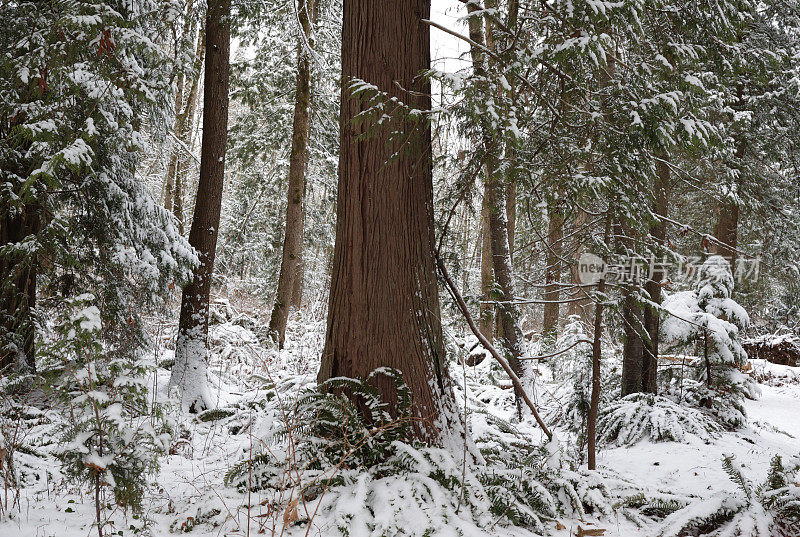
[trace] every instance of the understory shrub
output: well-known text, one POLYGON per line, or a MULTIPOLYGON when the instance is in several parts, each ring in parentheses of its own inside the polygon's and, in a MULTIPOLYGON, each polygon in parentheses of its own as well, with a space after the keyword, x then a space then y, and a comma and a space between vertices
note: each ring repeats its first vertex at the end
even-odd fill
POLYGON ((800 535, 800 486, 796 483, 798 467, 795 463, 790 467, 784 466, 782 459, 776 455, 771 462, 767 477, 763 484, 756 486, 744 476, 741 467, 732 456, 724 456, 723 466, 731 481, 737 485, 735 492, 720 491, 707 498, 693 503, 667 517, 663 522, 659 537, 700 537, 704 536, 725 537, 792 537, 800 535))
POLYGON ((615 444, 620 446, 633 445, 645 437, 656 442, 663 441, 688 442, 692 437, 708 443, 722 431, 721 426, 706 413, 699 409, 679 404, 667 397, 651 394, 635 393, 613 402, 602 408, 598 416, 597 429, 598 441, 605 444, 615 444))
POLYGON ((474 400, 470 413, 483 424, 472 445, 465 446, 463 454, 444 449, 420 446, 409 440, 412 423, 410 393, 398 371, 383 369, 372 374, 387 375, 394 380, 398 403, 392 413, 368 380, 331 379, 320 389, 308 389, 297 401, 286 424, 263 448, 254 451, 227 474, 226 482, 244 492, 249 489, 274 498, 271 512, 280 513, 290 509, 295 524, 316 524, 337 530, 339 535, 413 535, 464 534, 510 524, 541 533, 546 531, 545 523, 561 516, 584 518, 612 513, 614 502, 601 474, 577 469, 565 460, 558 440, 537 447, 512 424, 490 414, 474 400), (359 407, 341 393, 342 389, 357 396, 359 407))
MULTIPOLYGON (((169 445, 170 435, 155 414, 151 413, 147 403, 144 366, 134 356, 110 351, 101 338, 101 316, 93 295, 82 295, 64 302, 63 318, 56 328, 57 340, 44 350, 50 361, 60 360, 63 376, 54 389, 63 400, 65 407, 61 448, 56 453, 63 463, 65 473, 75 480, 89 484, 101 507, 111 504, 104 499, 106 490, 111 490, 116 505, 132 509, 139 514, 142 510, 142 499, 150 478, 158 468, 157 458, 169 445)), ((98 506, 98 524, 102 524, 101 520, 98 506)))

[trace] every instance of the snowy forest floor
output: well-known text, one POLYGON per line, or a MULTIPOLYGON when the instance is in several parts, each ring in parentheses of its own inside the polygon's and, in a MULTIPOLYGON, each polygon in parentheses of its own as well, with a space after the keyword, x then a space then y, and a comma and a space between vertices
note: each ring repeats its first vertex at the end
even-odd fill
MULTIPOLYGON (((145 510, 153 536, 187 532, 201 536, 288 535, 329 535, 333 525, 342 525, 335 513, 313 515, 317 506, 306 506, 311 515, 297 515, 289 508, 270 509, 276 491, 246 492, 226 484, 225 475, 258 446, 268 448, 283 410, 291 406, 301 388, 314 383, 326 325, 319 313, 291 322, 285 351, 261 344, 256 334, 264 328, 223 305, 211 330, 213 353, 210 376, 218 408, 231 409, 229 414, 207 422, 182 414, 173 406, 167 407, 167 417, 173 421, 176 433, 170 453, 161 457, 161 468, 146 501, 145 510), (277 388, 281 405, 260 406, 253 403, 273 397, 277 388)), ((599 471, 612 493, 620 497, 631 494, 631 484, 644 494, 669 493, 705 498, 716 492, 736 489, 721 466, 722 454, 734 454, 754 482, 762 482, 775 453, 789 459, 800 453, 800 370, 761 362, 754 364, 763 396, 746 402, 749 425, 738 431, 724 433, 709 443, 696 439, 683 443, 642 441, 630 447, 602 447, 598 455, 599 471)), ((81 537, 95 534, 93 498, 85 489, 68 481, 53 453, 58 443, 58 414, 33 403, 26 411, 23 444, 29 449, 15 453, 17 468, 23 482, 16 508, 0 524, 1 537, 81 537)), ((420 519, 416 510, 381 513, 372 507, 370 517, 396 516, 409 535, 426 535, 426 524, 432 526, 430 535, 532 535, 530 531, 502 522, 474 525, 463 511, 448 509, 440 526, 420 519)), ((482 401, 487 412, 507 421, 513 417, 513 400, 500 375, 486 359, 480 366, 463 368, 453 362, 452 375, 468 389, 470 401, 482 401)), ((593 518, 563 517, 544 523, 549 534, 557 536, 577 535, 577 527, 606 529, 605 536, 654 537, 658 531, 656 524, 640 528, 616 510, 593 518)), ((155 372, 150 380, 154 400, 167 401, 166 392, 175 326, 154 323, 155 348, 149 359, 155 372)), ((108 534, 131 535, 141 533, 142 521, 120 511, 112 513, 108 534)), ((336 504, 353 514, 351 536, 372 535, 356 522, 365 501, 354 488, 351 501, 336 504)), ((547 371, 542 371, 537 383, 538 402, 542 407, 561 404, 548 395, 558 388, 547 371)), ((542 435, 530 418, 515 427, 534 444, 543 443, 542 435)), ((394 489, 391 482, 375 480, 369 493, 380 495, 404 494, 402 488, 394 489)), ((489 424, 480 413, 472 413, 473 434, 478 434, 489 424)), ((558 432, 566 446, 569 434, 558 432)))

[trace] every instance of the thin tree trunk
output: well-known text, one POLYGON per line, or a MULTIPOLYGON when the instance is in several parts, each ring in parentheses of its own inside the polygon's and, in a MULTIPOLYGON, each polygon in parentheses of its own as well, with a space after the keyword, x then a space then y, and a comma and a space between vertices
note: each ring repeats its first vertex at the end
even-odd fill
MULTIPOLYGON (((494 306, 489 302, 492 298, 492 291, 494 286, 491 251, 491 237, 489 227, 489 214, 486 194, 484 193, 481 208, 481 263, 480 267, 481 283, 481 300, 479 322, 479 329, 489 342, 493 342, 494 323, 494 306)), ((475 3, 467 3, 467 9, 469 14, 468 27, 470 39, 481 46, 486 40, 483 27, 483 17, 478 13, 479 9, 475 3)), ((472 46, 470 50, 474 73, 479 77, 486 77, 486 70, 484 52, 480 47, 472 46)), ((485 165, 486 176, 490 176, 493 172, 488 161, 485 165)))
POLYGON ((646 391, 643 385, 644 371, 644 339, 642 335, 642 331, 644 320, 642 308, 634 294, 634 290, 629 287, 623 291, 623 299, 622 316, 624 336, 623 347, 622 380, 622 397, 635 393, 646 391))
POLYGON ((513 261, 514 255, 515 231, 516 227, 516 191, 517 193, 516 179, 510 172, 507 177, 507 181, 505 187, 506 202, 507 226, 509 249, 510 255, 513 261))
POLYGON ((200 172, 196 202, 189 242, 198 251, 200 264, 196 269, 192 281, 184 288, 183 292, 174 364, 170 380, 170 388, 176 387, 181 395, 182 407, 194 413, 211 407, 211 399, 207 383, 208 350, 207 346, 209 297, 218 235, 224 175, 228 117, 228 97, 230 62, 230 0, 209 0, 206 18, 206 30, 207 50, 205 60, 203 129, 200 172))
MULTIPOLYGON (((516 219, 516 187, 515 178, 511 172, 506 172, 505 192, 506 200, 505 205, 507 220, 507 229, 509 248, 509 256, 513 267, 514 242, 516 219)), ((498 338, 503 339, 503 328, 501 316, 495 316, 495 333, 498 338)), ((511 147, 507 142, 507 150, 511 147)), ((511 158, 507 153, 507 159, 511 158)))
POLYGON ((548 232, 546 254, 546 284, 544 296, 545 303, 544 307, 542 339, 553 345, 557 338, 560 306, 559 302, 560 296, 561 265, 564 218, 562 211, 557 200, 551 200, 548 209, 548 232))
MULTIPOLYGON (((342 56, 341 140, 336 234, 326 339, 318 381, 340 376, 362 378, 383 367, 399 369, 412 393, 415 437, 430 444, 438 444, 458 428, 454 412, 455 402, 445 363, 434 253, 431 135, 429 122, 408 116, 404 109, 396 110, 389 126, 352 120, 371 105, 350 92, 352 79, 362 80, 417 111, 431 109, 430 83, 422 73, 431 67, 429 29, 421 20, 430 16, 429 0, 344 0, 343 11, 342 56)), ((394 408, 394 383, 384 375, 376 377, 375 386, 394 408)))
MULTIPOLYGON (((513 270, 514 247, 516 224, 516 184, 517 178, 515 165, 517 140, 514 134, 507 131, 503 138, 505 157, 505 175, 504 179, 506 224, 509 248, 509 256, 513 270)), ((508 4, 507 28, 512 32, 516 30, 520 3, 516 0, 511 0, 508 4)), ((503 325, 501 317, 497 316, 495 320, 495 329, 497 337, 503 339, 503 325)), ((486 7, 490 9, 497 9, 497 0, 487 0, 486 7)), ((487 42, 488 46, 494 53, 497 49, 496 44, 490 38, 487 42)), ((512 106, 516 106, 516 99, 512 88, 510 97, 512 106)), ((487 20, 487 26, 491 24, 487 20)))
MULTIPOLYGON (((502 329, 501 340, 508 355, 508 362, 517 376, 521 378, 525 375, 520 358, 523 354, 523 339, 522 332, 518 324, 519 314, 518 308, 514 302, 515 296, 515 285, 508 242, 507 223, 505 211, 505 192, 502 184, 494 177, 487 177, 486 194, 488 199, 489 213, 489 220, 494 274, 497 281, 498 300, 496 313, 501 317, 502 329)), ((518 413, 521 411, 521 395, 515 386, 518 413)))
MULTIPOLYGON (((603 315, 603 303, 606 284, 604 276, 599 282, 598 286, 597 301, 595 307, 594 334, 592 352, 592 381, 589 413, 587 419, 587 449, 588 453, 587 460, 589 470, 596 470, 596 428, 599 406, 601 383, 601 346, 603 315)), ((607 244, 609 239, 611 218, 610 213, 607 217, 603 242, 607 244)))
POLYGON ((304 241, 303 237, 304 233, 301 229, 301 236, 299 241, 301 245, 301 252, 298 261, 294 279, 290 303, 290 307, 295 308, 302 307, 303 297, 305 266, 304 254, 302 247, 304 241))
POLYGON ((569 315, 576 315, 580 316, 586 326, 592 326, 591 316, 592 302, 581 282, 578 267, 579 260, 584 251, 585 246, 579 230, 585 226, 587 219, 587 213, 580 209, 572 225, 572 231, 575 236, 577 243, 574 249, 573 258, 574 262, 571 268, 571 283, 573 287, 570 297, 573 301, 569 303, 569 315))
MULTIPOLYGON (((720 255, 729 261, 733 273, 735 274, 738 242, 738 229, 740 208, 738 203, 734 200, 725 199, 718 207, 718 219, 715 226, 714 237, 725 245, 714 244, 712 251, 717 255, 720 255)), ((743 159, 746 152, 746 144, 741 138, 735 139, 736 151, 735 155, 737 159, 743 159)))
MULTIPOLYGON (((643 388, 645 392, 657 393, 657 374, 659 347, 660 312, 655 308, 647 306, 644 312, 644 321, 647 337, 644 343, 643 366, 643 388)), ((653 210, 655 214, 666 217, 668 209, 670 174, 670 169, 667 162, 660 160, 656 164, 656 175, 653 192, 654 198, 653 210)), ((654 259, 654 264, 651 276, 646 283, 645 287, 651 302, 660 305, 662 301, 661 284, 664 274, 658 259, 654 259)), ((657 250, 663 249, 666 238, 666 224, 663 220, 657 219, 650 225, 650 236, 657 250)), ((663 154, 662 159, 667 158, 663 154)))
POLYGON ((489 226, 489 212, 487 199, 484 193, 481 214, 481 295, 479 328, 490 343, 493 341, 494 323, 494 305, 488 301, 492 300, 494 284, 491 251, 491 236, 489 226))
POLYGON ((178 166, 175 174, 172 211, 178 222, 179 233, 184 234, 184 224, 183 203, 186 180, 190 166, 190 156, 185 152, 191 149, 191 141, 194 124, 195 111, 198 97, 202 64, 205 53, 205 31, 201 29, 198 36, 194 69, 194 73, 185 108, 182 112, 178 125, 180 130, 175 134, 182 143, 184 147, 178 149, 182 156, 178 161, 178 166))
MULTIPOLYGON (((173 211, 173 204, 174 182, 177 168, 178 156, 182 149, 174 139, 171 143, 172 149, 166 172, 164 192, 164 207, 171 212, 173 211)), ((173 132, 177 139, 181 124, 181 116, 180 111, 183 106, 184 78, 183 73, 178 73, 176 82, 177 88, 175 99, 175 115, 173 128, 173 132)))
POLYGON ((296 289, 295 284, 301 264, 304 214, 305 176, 308 159, 309 116, 311 75, 309 58, 305 47, 311 36, 311 21, 310 12, 313 8, 307 0, 299 0, 298 13, 303 35, 298 40, 298 66, 295 101, 287 199, 286 222, 281 266, 276 297, 269 325, 270 332, 276 337, 279 347, 283 348, 290 309, 296 289))
POLYGON ((725 245, 714 244, 713 249, 714 253, 723 257, 731 263, 731 271, 735 270, 738 242, 739 205, 736 202, 726 201, 721 203, 718 209, 718 219, 715 226, 714 237, 725 245))
MULTIPOLYGON (((643 384, 644 372, 644 350, 645 340, 644 313, 640 301, 641 284, 637 281, 631 281, 623 286, 622 296, 623 351, 622 360, 622 387, 621 396, 625 396, 646 391, 643 384)), ((630 256, 635 251, 636 233, 629 226, 621 222, 617 222, 615 226, 618 239, 617 246, 619 255, 630 256)))
MULTIPOLYGON (((596 470, 596 427, 599 408, 599 404, 601 385, 601 347, 603 312, 603 306, 602 302, 598 302, 595 307, 595 311, 594 334, 592 352, 592 377, 589 414, 587 420, 587 430, 588 470, 596 470)), ((605 290, 605 278, 599 282, 598 290, 601 297, 605 290)))
MULTIPOLYGON (((178 167, 179 155, 182 149, 177 142, 173 140, 170 144, 172 148, 168 164, 165 178, 164 195, 164 206, 168 211, 173 211, 173 197, 175 189, 174 183, 178 167)), ((183 122, 181 115, 184 105, 184 94, 186 81, 184 72, 178 72, 176 83, 177 89, 175 97, 175 114, 173 126, 173 133, 177 139, 181 139, 179 134, 183 122)), ((193 4, 193 0, 189 0, 187 4, 182 38, 193 32, 194 26, 192 14, 193 4)))
MULTIPOLYGON (((515 296, 515 287, 509 242, 506 193, 504 182, 498 177, 497 154, 493 133, 488 125, 483 124, 481 142, 486 155, 486 172, 484 193, 486 209, 488 213, 488 224, 492 258, 492 265, 496 287, 496 302, 495 314, 500 317, 499 324, 502 328, 499 336, 508 355, 507 361, 517 376, 523 377, 523 368, 520 359, 523 353, 522 332, 518 324, 519 314, 517 306, 513 302, 515 296)), ((478 9, 474 4, 467 4, 468 11, 474 15, 470 19, 470 35, 477 46, 471 46, 471 55, 474 71, 480 84, 484 84, 487 73, 484 55, 481 49, 480 32, 480 26, 475 26, 474 20, 480 20, 479 15, 475 15, 478 9)), ((485 34, 486 48, 490 50, 494 48, 491 28, 487 27, 485 34)), ((519 415, 521 412, 521 401, 522 395, 515 385, 515 396, 519 415)), ((487 7, 495 7, 494 4, 487 3, 487 7)))

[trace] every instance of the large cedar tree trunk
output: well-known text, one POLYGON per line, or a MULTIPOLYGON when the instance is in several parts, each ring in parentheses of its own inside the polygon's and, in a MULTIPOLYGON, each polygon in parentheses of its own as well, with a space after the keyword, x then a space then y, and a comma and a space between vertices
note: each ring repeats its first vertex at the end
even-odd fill
POLYGON ((311 21, 310 11, 314 8, 305 0, 299 0, 298 13, 303 35, 298 40, 298 63, 292 141, 290 160, 285 232, 281 266, 276 297, 268 329, 276 336, 280 349, 284 346, 286 328, 290 310, 294 302, 295 294, 299 294, 300 283, 297 279, 300 274, 302 250, 304 211, 305 177, 308 155, 309 114, 311 74, 306 42, 310 43, 311 21))
MULTIPOLYGON (((454 399, 445 363, 435 265, 432 184, 431 131, 426 119, 409 117, 403 108, 387 107, 394 114, 390 125, 376 126, 369 122, 352 121, 370 105, 350 92, 350 82, 358 78, 417 110, 431 109, 431 83, 421 74, 430 67, 429 27, 421 21, 430 17, 430 2, 425 0, 345 0, 343 7, 342 62, 342 93, 340 119, 340 152, 336 234, 326 340, 318 380, 322 382, 333 377, 364 378, 379 367, 399 369, 412 392, 415 436, 433 445, 452 435, 454 399)), ((391 403, 396 397, 391 379, 378 375, 374 385, 391 403)))
POLYGON ((183 292, 174 364, 170 381, 170 388, 176 387, 180 391, 182 406, 194 413, 210 407, 211 403, 206 374, 208 357, 207 345, 209 296, 218 234, 224 175, 228 117, 229 64, 230 39, 230 0, 209 0, 206 21, 206 47, 204 86, 204 108, 200 174, 194 215, 189 237, 190 244, 198 251, 200 262, 190 283, 184 288, 183 292))

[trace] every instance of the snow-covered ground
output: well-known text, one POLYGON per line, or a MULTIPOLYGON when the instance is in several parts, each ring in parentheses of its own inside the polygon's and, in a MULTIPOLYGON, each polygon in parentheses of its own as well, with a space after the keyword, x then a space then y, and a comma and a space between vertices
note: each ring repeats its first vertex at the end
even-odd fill
MULTIPOLYGON (((161 469, 145 504, 150 533, 156 536, 187 532, 197 536, 290 535, 328 535, 332 518, 320 517, 321 523, 293 525, 295 518, 290 501, 275 492, 241 492, 225 484, 225 475, 252 452, 272 448, 273 434, 281 422, 281 411, 291 407, 299 389, 314 382, 325 322, 318 320, 292 324, 287 349, 280 352, 261 346, 251 330, 231 321, 213 327, 215 358, 210 369, 219 407, 235 409, 234 416, 206 422, 182 415, 173 407, 167 413, 175 422, 175 439, 169 454, 162 457, 161 469), (264 407, 254 403, 270 398, 276 385, 280 403, 264 407), (275 504, 286 506, 277 511, 268 507, 275 504)), ((718 491, 735 489, 722 467, 722 454, 733 454, 754 482, 763 481, 771 458, 777 453, 787 459, 800 455, 800 370, 758 361, 754 366, 762 393, 761 399, 745 402, 750 425, 739 431, 726 433, 707 444, 701 441, 653 443, 645 440, 631 447, 603 448, 599 454, 600 473, 612 491, 621 486, 620 497, 634 489, 648 494, 669 493, 706 497, 718 491)), ((57 417, 50 411, 38 416, 32 409, 24 444, 31 449, 16 453, 16 464, 25 481, 15 507, 0 524, 0 537, 81 537, 95 534, 93 497, 66 479, 52 455, 56 442, 57 417)), ((561 536, 576 535, 578 527, 606 529, 606 537, 656 537, 658 524, 639 528, 617 510, 613 515, 587 520, 562 518, 544 523, 551 535, 561 536)), ((486 402, 491 413, 506 419, 511 415, 509 390, 486 384, 485 370, 467 368, 469 396, 486 402)), ((455 509, 448 523, 436 529, 434 535, 457 534, 458 527, 466 535, 531 535, 520 528, 504 528, 501 522, 478 528, 455 509)), ((143 521, 120 511, 113 514, 114 525, 106 528, 106 535, 141 535, 143 521)), ((159 330, 153 364, 167 364, 172 354, 165 346, 172 336, 170 330, 159 330)), ((152 386, 155 399, 165 401, 169 370, 155 366, 152 386)), ((409 519, 407 534, 424 535, 425 523, 409 519)), ((534 441, 542 437, 533 424, 525 422, 518 427, 534 441)), ((351 535, 367 535, 354 523, 351 535)), ((313 518, 314 505, 296 507, 312 511, 304 518, 313 518)), ((464 370, 458 366, 452 372, 461 381, 464 370)), ((473 425, 480 428, 480 418, 473 418, 473 425)), ((351 503, 359 501, 356 488, 351 503)))

